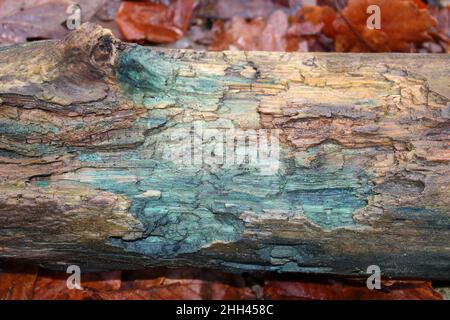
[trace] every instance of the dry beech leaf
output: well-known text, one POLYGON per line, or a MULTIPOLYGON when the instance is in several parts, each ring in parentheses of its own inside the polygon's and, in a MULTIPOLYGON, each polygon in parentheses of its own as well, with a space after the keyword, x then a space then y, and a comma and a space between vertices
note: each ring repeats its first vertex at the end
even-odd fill
POLYGON ((26 300, 31 299, 33 294, 33 290, 37 276, 38 268, 36 267, 31 267, 23 265, 16 266, 2 266, 2 270, 0 273, 0 300, 26 300))
POLYGON ((103 291, 119 290, 121 287, 121 271, 114 271, 110 272, 88 273, 81 276, 81 283, 82 287, 94 290, 103 291))
POLYGON ((213 270, 195 269, 186 268, 184 269, 160 269, 153 270, 130 272, 126 275, 127 280, 123 282, 122 288, 125 295, 131 295, 135 290, 139 296, 147 290, 146 295, 154 299, 211 299, 215 300, 226 299, 254 299, 255 297, 251 289, 247 287, 245 281, 241 276, 228 274, 213 270))
POLYGON ((442 298, 440 294, 433 290, 430 282, 420 281, 394 281, 387 284, 383 282, 381 290, 368 290, 365 280, 346 280, 328 279, 319 281, 274 281, 272 280, 266 281, 264 288, 264 295, 265 299, 308 300, 316 299, 325 300, 407 300, 441 300, 442 298))
POLYGON ((432 17, 427 9, 420 9, 414 0, 349 0, 347 7, 341 11, 341 15, 335 20, 334 25, 336 32, 335 43, 336 51, 341 52, 363 52, 367 51, 382 52, 410 52, 413 44, 417 44, 431 40, 429 32, 436 23, 436 20, 432 17), (367 28, 367 20, 370 15, 365 12, 370 5, 376 5, 380 7, 381 11, 381 30, 367 28))
POLYGON ((260 50, 265 51, 286 51, 286 34, 288 30, 288 18, 286 14, 281 10, 277 10, 270 16, 264 29, 260 41, 260 50))
POLYGON ((38 300, 79 300, 102 299, 98 293, 119 290, 121 286, 121 271, 110 272, 88 273, 81 275, 81 286, 84 290, 68 289, 67 285, 68 273, 42 270, 39 274, 34 286, 33 299, 38 300))
POLYGON ((440 8, 434 7, 430 10, 432 15, 437 21, 437 25, 430 33, 434 41, 429 41, 422 44, 418 51, 425 53, 450 53, 450 6, 440 8))
POLYGON ((446 6, 446 7, 440 9, 435 7, 431 11, 432 15, 436 18, 437 22, 437 24, 436 29, 443 33, 448 38, 450 38, 450 6, 446 6))
POLYGON ((336 18, 336 11, 332 8, 328 6, 305 6, 298 11, 294 19, 293 25, 304 23, 309 23, 315 26, 321 26, 320 30, 328 37, 333 38, 335 34, 335 31, 333 27, 333 23, 336 18))
POLYGON ((82 21, 88 21, 103 5, 106 0, 8 0, 0 0, 0 42, 11 43, 19 43, 27 41, 29 39, 37 39, 60 38, 64 37, 69 31, 64 25, 64 23, 70 15, 66 12, 70 6, 78 3, 81 7, 82 21))
POLYGON ((329 6, 338 11, 342 10, 347 4, 348 0, 318 0, 317 3, 318 5, 323 6, 329 6))
POLYGON ((334 32, 333 23, 336 17, 336 13, 335 10, 328 6, 305 6, 298 10, 295 16, 292 20, 292 24, 289 28, 287 37, 288 41, 287 51, 329 51, 322 47, 322 42, 324 35, 330 38, 334 37, 334 32))
POLYGON ((114 20, 121 3, 121 0, 104 0, 104 4, 100 7, 96 13, 96 15, 100 20, 105 21, 112 21, 114 20))
POLYGON ((268 275, 263 287, 258 285, 260 293, 251 285, 254 281, 246 280, 241 276, 208 269, 180 268, 175 269, 165 268, 158 268, 136 271, 89 273, 82 274, 81 285, 84 290, 68 289, 66 282, 68 277, 66 273, 40 269, 18 265, 14 265, 6 269, 2 266, 0 274, 0 299, 68 300, 113 300, 176 299, 196 300, 205 299, 219 300, 224 299, 253 299, 257 298, 274 299, 424 299, 435 300, 442 299, 441 295, 432 289, 431 282, 421 281, 399 281, 393 280, 383 281, 381 290, 367 290, 365 279, 352 279, 305 277, 293 280, 292 276, 280 276, 268 275))
POLYGON ((213 51, 232 50, 256 50, 258 47, 262 31, 265 25, 265 21, 261 18, 258 18, 247 21, 243 18, 239 16, 235 16, 230 21, 224 22, 219 20, 214 23, 213 28, 213 42, 209 49, 213 51))
POLYGON ((428 7, 426 3, 425 3, 421 0, 413 0, 417 5, 420 9, 427 9, 428 7))
POLYGON ((13 43, 19 43, 27 41, 30 38, 58 38, 62 37, 66 34, 66 30, 62 24, 67 18, 66 10, 72 1, 44 1, 40 0, 26 1, 6 0, 0 2, 0 42, 13 43))
POLYGON ((261 18, 268 19, 275 10, 282 10, 286 12, 290 12, 290 7, 294 7, 299 4, 299 0, 223 0, 202 0, 200 3, 197 15, 203 17, 224 20, 229 20, 236 16, 248 19, 261 18))
POLYGON ((195 4, 195 0, 175 0, 168 6, 155 1, 139 2, 130 2, 126 1, 122 3, 116 16, 116 21, 121 32, 127 41, 147 41, 155 43, 169 43, 174 42, 182 38, 188 29, 195 4))
POLYGON ((214 51, 233 50, 286 51, 286 35, 288 28, 288 16, 282 11, 277 9, 269 18, 267 22, 262 18, 252 19, 248 21, 240 16, 235 16, 229 22, 216 21, 213 27, 213 42, 209 49, 214 51))
POLYGON ((43 271, 36 281, 33 298, 37 300, 114 300, 173 299, 187 299, 191 300, 210 299, 254 299, 255 297, 251 289, 245 286, 245 282, 242 277, 214 271, 195 269, 171 269, 158 268, 142 271, 132 271, 124 272, 123 278, 120 272, 98 273, 83 274, 81 284, 83 290, 71 290, 66 287, 67 274, 59 272, 43 271))

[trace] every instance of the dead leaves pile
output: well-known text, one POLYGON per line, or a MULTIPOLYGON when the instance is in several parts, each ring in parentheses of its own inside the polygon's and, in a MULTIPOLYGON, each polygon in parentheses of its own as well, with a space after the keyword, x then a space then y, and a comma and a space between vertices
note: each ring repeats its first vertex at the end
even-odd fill
MULTIPOLYGON (((303 0, 156 0, 134 1, 106 0, 78 0, 82 10, 82 21, 92 21, 112 29, 116 35, 126 41, 183 48, 207 49, 215 51, 228 50, 297 51, 378 52, 419 52, 442 53, 449 52, 449 7, 440 8, 436 7, 429 8, 422 0, 317 0, 315 6, 303 6, 303 0), (367 24, 368 15, 367 8, 371 5, 378 5, 381 13, 381 29, 368 29, 367 24)), ((65 27, 64 22, 68 15, 67 8, 75 0, 0 0, 0 43, 17 43, 36 39, 61 38, 69 31, 65 27)))
POLYGON ((219 271, 187 268, 181 269, 170 269, 158 268, 141 271, 122 271, 82 274, 81 285, 84 290, 68 289, 66 284, 68 273, 52 271, 21 265, 2 265, 0 270, 0 300, 118 300, 173 299, 199 300, 206 299, 210 300, 263 299, 306 299, 414 299, 439 300, 443 297, 433 289, 430 282, 420 281, 383 281, 381 290, 367 290, 365 280, 301 277, 286 277, 280 278, 274 275, 255 277, 246 277, 239 275, 223 273, 219 271))
POLYGON ((414 51, 414 45, 420 44, 424 42, 433 40, 430 34, 431 29, 436 26, 436 21, 426 8, 421 9, 415 1, 407 0, 349 0, 347 7, 343 9, 341 13, 332 25, 336 31, 335 43, 337 52, 409 52, 414 51), (371 5, 376 5, 380 8, 381 16, 381 29, 371 29, 367 28, 367 17, 366 10, 371 5))
POLYGON ((190 20, 194 9, 194 0, 175 0, 168 6, 159 3, 151 2, 123 2, 118 11, 116 17, 116 21, 120 30, 127 41, 140 42, 147 40, 157 43, 168 43, 173 42, 182 38, 188 29, 190 20))
POLYGON ((282 51, 322 51, 357 52, 447 52, 449 40, 448 35, 445 31, 448 26, 448 8, 436 9, 432 12, 428 10, 425 4, 419 0, 349 0, 345 8, 339 11, 327 6, 302 7, 292 18, 280 10, 275 11, 267 20, 260 18, 246 20, 239 17, 235 17, 225 23, 221 21, 215 22, 216 32, 210 50, 259 50, 282 51), (381 16, 381 29, 368 29, 367 24, 368 17, 367 8, 371 5, 376 5, 380 8, 381 16), (438 17, 441 21, 438 28, 438 17))

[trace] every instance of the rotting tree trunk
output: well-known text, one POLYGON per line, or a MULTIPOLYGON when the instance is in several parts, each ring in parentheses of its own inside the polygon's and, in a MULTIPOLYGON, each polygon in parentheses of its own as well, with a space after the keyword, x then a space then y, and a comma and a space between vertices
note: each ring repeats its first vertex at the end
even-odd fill
POLYGON ((86 24, 63 41, 46 41, 0 48, 0 256, 5 259, 23 260, 50 266, 78 263, 90 269, 135 268, 158 265, 211 267, 237 271, 278 271, 363 275, 369 265, 378 265, 385 276, 450 280, 449 95, 450 60, 448 55, 273 53, 261 52, 200 52, 181 50, 163 50, 122 43, 100 27, 86 24), (262 146, 270 147, 270 155, 262 146))

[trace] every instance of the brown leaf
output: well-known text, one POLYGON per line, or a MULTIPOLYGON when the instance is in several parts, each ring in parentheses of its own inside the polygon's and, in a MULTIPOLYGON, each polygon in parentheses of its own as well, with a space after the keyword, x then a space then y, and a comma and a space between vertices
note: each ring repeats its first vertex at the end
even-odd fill
POLYGON ((36 281, 33 298, 37 300, 78 300, 95 299, 104 300, 109 299, 114 300, 141 299, 191 299, 195 300, 206 299, 254 299, 255 297, 251 289, 245 286, 245 282, 242 277, 214 271, 195 269, 174 269, 154 268, 156 269, 123 272, 123 282, 120 272, 82 274, 81 285, 84 290, 68 289, 66 284, 68 273, 43 270, 36 281))
POLYGON ((265 22, 262 18, 258 18, 247 21, 243 18, 239 16, 234 16, 232 20, 225 23, 219 20, 214 23, 213 28, 213 42, 209 49, 213 51, 232 50, 256 50, 258 47, 262 31, 265 26, 265 22))
POLYGON ((223 20, 229 20, 236 16, 248 19, 262 18, 267 19, 271 16, 274 11, 279 10, 289 11, 289 7, 296 5, 297 1, 281 0, 225 0, 205 0, 201 1, 197 15, 204 17, 223 20))
POLYGON ((286 36, 288 29, 288 18, 286 14, 280 10, 276 10, 270 17, 265 27, 261 36, 260 43, 260 50, 265 51, 286 51, 286 36))
POLYGON ((211 299, 215 300, 224 299, 255 299, 254 294, 250 288, 246 286, 244 279, 240 276, 236 275, 232 275, 213 270, 195 269, 186 268, 180 269, 159 269, 131 272, 126 275, 127 281, 124 281, 123 286, 125 296, 130 295, 132 291, 138 290, 140 296, 144 290, 148 290, 146 295, 154 299, 211 299))
POLYGON ((145 290, 158 286, 162 285, 165 279, 166 268, 153 268, 151 269, 145 270, 127 271, 123 272, 123 279, 121 289, 128 290, 136 289, 145 290))
POLYGON ((294 24, 299 23, 308 23, 315 26, 321 26, 321 29, 326 36, 333 38, 335 34, 333 23, 336 18, 336 11, 328 6, 305 6, 298 11, 295 17, 294 24))
POLYGON ((274 299, 423 299, 435 300, 442 299, 441 295, 432 289, 431 282, 419 281, 399 281, 393 280, 383 281, 381 290, 367 290, 365 279, 351 279, 314 277, 282 276, 267 275, 264 287, 258 286, 260 293, 255 286, 256 279, 245 280, 242 276, 208 269, 180 268, 175 269, 159 268, 135 271, 91 273, 82 274, 81 284, 83 290, 71 290, 67 288, 66 282, 69 275, 63 272, 41 270, 37 273, 37 268, 18 265, 4 267, 2 264, 2 271, 0 275, 0 299, 92 300, 123 300, 132 299, 136 300, 151 299, 186 299, 190 300, 209 299, 217 300, 224 299, 253 299, 257 298, 274 299))
POLYGON ((240 16, 235 16, 232 20, 225 23, 221 21, 217 21, 213 27, 213 42, 209 49, 214 51, 229 50, 251 50, 274 51, 286 51, 286 35, 288 28, 288 16, 283 12, 279 10, 273 13, 267 22, 261 18, 252 19, 248 21, 240 16))
POLYGON ((104 0, 5 0, 0 1, 0 42, 13 43, 19 43, 27 41, 27 39, 38 39, 61 38, 67 34, 69 30, 63 24, 71 14, 66 12, 69 7, 74 4, 79 4, 81 8, 82 21, 88 21, 103 4, 104 0))
POLYGON ((188 28, 195 4, 195 0, 176 0, 168 6, 153 1, 143 2, 123 2, 120 7, 116 16, 116 21, 120 30, 127 41, 143 41, 145 40, 156 43, 167 43, 174 42, 183 37, 188 28))
POLYGON ((422 46, 428 50, 425 52, 438 53, 450 53, 450 5, 440 9, 436 7, 432 8, 431 12, 437 21, 437 25, 431 34, 433 38, 434 42, 428 42, 422 46))
POLYGON ((342 10, 347 4, 348 0, 318 0, 318 5, 325 6, 329 6, 338 11, 342 10))
POLYGON ((427 4, 425 3, 421 0, 413 0, 417 5, 420 9, 424 9, 428 8, 427 4))
POLYGON ((305 6, 298 11, 293 19, 292 24, 288 32, 288 42, 287 51, 329 51, 320 43, 326 41, 322 33, 331 38, 335 36, 333 25, 333 23, 336 17, 336 12, 330 6, 305 6))
POLYGON ((264 295, 266 299, 287 299, 310 300, 314 299, 327 300, 405 300, 442 300, 440 294, 433 290, 430 282, 420 281, 393 281, 382 283, 382 288, 379 290, 368 290, 365 280, 324 279, 313 281, 309 280, 299 281, 277 281, 272 280, 266 281, 264 289, 264 295))
POLYGON ((121 271, 114 271, 110 272, 87 273, 82 275, 81 278, 81 284, 83 288, 101 291, 105 291, 118 290, 121 288, 121 271))
POLYGON ((410 52, 413 44, 416 44, 431 40, 429 32, 436 23, 435 20, 426 9, 420 9, 413 0, 349 0, 346 8, 342 11, 340 16, 335 20, 334 25, 336 32, 335 43, 336 51, 343 52, 362 52, 366 51, 383 52, 410 52), (378 5, 381 10, 381 30, 367 28, 367 20, 370 15, 365 12, 369 5, 378 5))
POLYGON ((432 15, 436 18, 437 22, 437 24, 436 29, 442 32, 449 38, 450 38, 450 5, 440 9, 436 7, 431 10, 432 15))
POLYGON ((192 26, 189 31, 188 37, 190 37, 192 41, 202 45, 210 45, 212 42, 212 35, 213 37, 211 30, 209 30, 201 26, 192 26))
POLYGON ((112 21, 114 20, 121 3, 121 1, 119 0, 105 0, 103 4, 98 10, 96 13, 96 15, 100 20, 105 21, 112 21))
POLYGON ((27 1, 6 0, 0 2, 0 42, 15 43, 25 42, 29 38, 60 38, 66 34, 66 29, 61 25, 67 18, 66 9, 73 2, 69 1, 39 1, 41 0, 27 1))
POLYGON ((106 292, 120 289, 121 285, 121 271, 113 272, 87 273, 81 275, 81 286, 84 290, 72 289, 67 288, 67 281, 69 274, 62 272, 51 271, 45 270, 41 270, 35 284, 33 296, 33 300, 71 300, 102 299, 98 294, 100 292, 106 292))
POLYGON ((26 300, 31 299, 33 294, 33 290, 37 275, 38 267, 31 267, 23 265, 16 265, 14 266, 2 266, 2 270, 0 272, 0 300, 26 300))

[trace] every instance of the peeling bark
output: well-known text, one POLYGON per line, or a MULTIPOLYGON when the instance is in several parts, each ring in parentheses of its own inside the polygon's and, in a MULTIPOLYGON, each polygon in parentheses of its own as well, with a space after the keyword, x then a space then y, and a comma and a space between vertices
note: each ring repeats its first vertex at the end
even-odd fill
POLYGON ((86 24, 62 41, 44 41, 0 49, 0 258, 30 261, 52 267, 67 263, 79 263, 90 269, 138 268, 155 265, 212 267, 236 271, 278 271, 363 275, 369 265, 379 265, 384 276, 407 278, 450 279, 449 96, 449 55, 278 53, 256 52, 200 52, 184 50, 166 50, 121 43, 108 31, 91 24, 86 24), (263 141, 279 149, 278 158, 265 161, 257 148, 263 141), (190 156, 196 156, 199 145, 209 160, 192 165, 190 156), (225 141, 224 155, 236 158, 228 166, 216 137, 225 141), (257 155, 257 164, 250 162, 250 154, 257 155), (205 139, 199 142, 199 132, 205 139))

